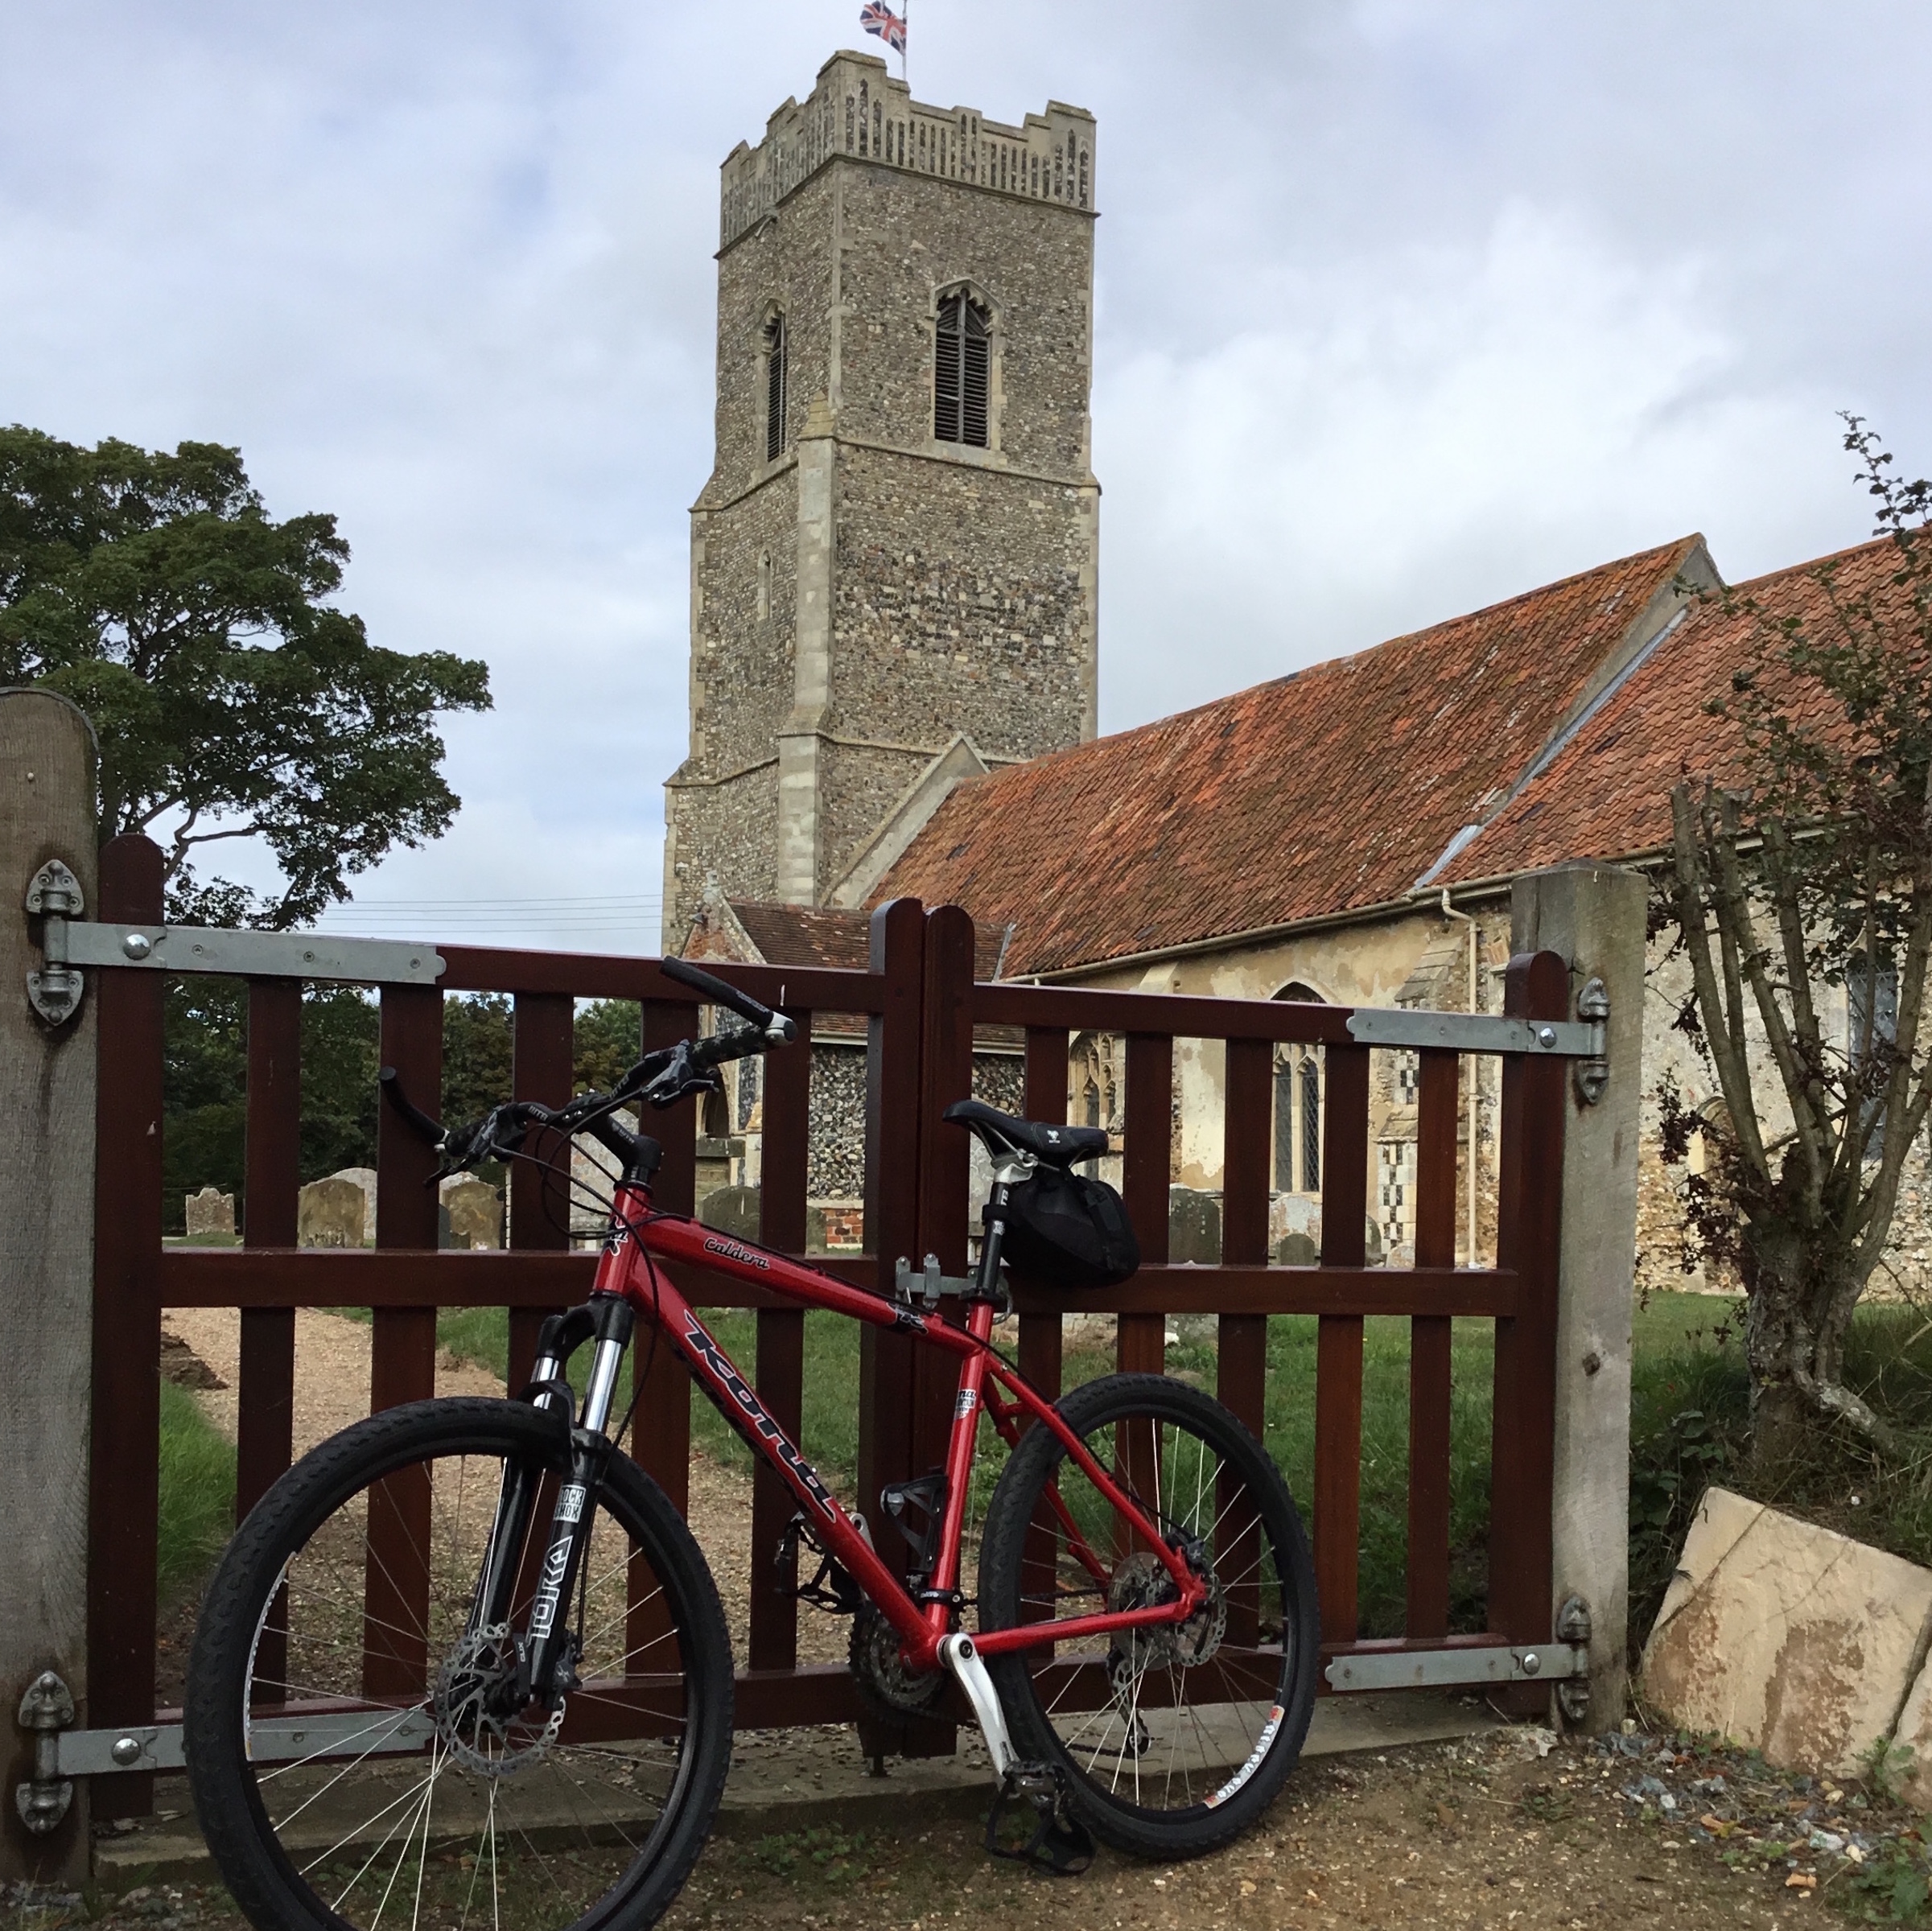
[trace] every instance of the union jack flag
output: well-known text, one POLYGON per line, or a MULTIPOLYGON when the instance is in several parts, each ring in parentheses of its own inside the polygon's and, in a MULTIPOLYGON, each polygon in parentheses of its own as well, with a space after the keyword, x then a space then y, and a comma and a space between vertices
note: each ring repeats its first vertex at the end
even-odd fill
POLYGON ((892 51, 904 54, 906 50, 906 23, 904 19, 877 0, 868 0, 868 3, 862 6, 859 19, 861 26, 866 32, 882 38, 892 51))

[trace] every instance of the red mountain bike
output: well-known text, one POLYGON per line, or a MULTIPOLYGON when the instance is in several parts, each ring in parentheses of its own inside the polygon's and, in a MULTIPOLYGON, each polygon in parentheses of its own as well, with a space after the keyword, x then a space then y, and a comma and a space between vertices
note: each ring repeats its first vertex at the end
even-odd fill
POLYGON ((220 1563, 203 1605, 187 1686, 184 1736, 196 1805, 208 1842, 237 1902, 261 1931, 535 1919, 620 1931, 651 1924, 677 1894, 709 1833, 731 1759, 734 1664, 717 1587, 684 1520, 617 1444, 631 1410, 611 1426, 624 1357, 640 1316, 797 1501, 791 1540, 818 1558, 801 1596, 852 1616, 851 1662, 867 1702, 885 1713, 929 1713, 955 1682, 980 1726, 999 1785, 987 1842, 1058 1871, 1083 1867, 1093 1839, 1165 1860, 1218 1847, 1256 1821, 1299 1756, 1313 1698, 1319 1636, 1312 1574, 1295 1505, 1273 1460, 1237 1419, 1202 1393, 1165 1376, 1106 1374, 1049 1403, 993 1345, 1003 1239, 1015 1188, 1106 1150, 1104 1132, 1018 1121, 972 1101, 947 1112, 986 1143, 995 1171, 978 1266, 969 1281, 908 1274, 892 1300, 651 1204, 659 1147, 612 1116, 719 1087, 720 1065, 789 1041, 792 1023, 715 978, 669 960, 662 970, 751 1024, 646 1056, 615 1089, 554 1109, 517 1101, 448 1131, 410 1105, 385 1073, 389 1100, 442 1150, 445 1171, 521 1156, 533 1130, 595 1135, 621 1163, 591 1300, 544 1324, 533 1382, 518 1400, 441 1399, 392 1408, 344 1430, 294 1465, 249 1515, 220 1563), (758 1398, 658 1263, 689 1262, 807 1306, 908 1332, 958 1358, 958 1395, 944 1469, 886 1491, 878 1520, 912 1544, 904 1583, 758 1398), (580 1404, 564 1376, 585 1343, 591 1359, 580 1404), (937 1311, 949 1287, 962 1305, 962 1325, 937 1311))

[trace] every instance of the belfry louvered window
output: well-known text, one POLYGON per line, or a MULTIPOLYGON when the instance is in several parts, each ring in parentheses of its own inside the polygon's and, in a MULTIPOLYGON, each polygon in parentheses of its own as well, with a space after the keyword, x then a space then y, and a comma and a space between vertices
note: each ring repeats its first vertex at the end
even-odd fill
POLYGON ((765 329, 766 389, 766 460, 772 461, 781 455, 786 446, 786 401, 788 344, 785 317, 781 314, 772 318, 765 329))
POLYGON ((947 297, 939 307, 936 344, 934 435, 938 440, 982 447, 989 447, 990 330, 986 312, 964 294, 947 297))

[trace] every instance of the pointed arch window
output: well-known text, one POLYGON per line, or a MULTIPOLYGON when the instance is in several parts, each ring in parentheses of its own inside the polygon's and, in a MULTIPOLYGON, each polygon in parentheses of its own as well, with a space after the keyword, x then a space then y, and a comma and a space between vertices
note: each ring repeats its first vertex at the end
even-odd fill
POLYGON ((946 297, 939 306, 936 340, 934 435, 938 441, 989 447, 990 327, 986 311, 962 291, 946 297))
MULTIPOLYGON (((1288 1044, 1277 1049, 1274 1078, 1274 1184, 1277 1192, 1320 1193, 1321 1183, 1322 1115, 1320 1048, 1316 1046, 1288 1044)), ((1282 988, 1272 996, 1280 1000, 1322 1003, 1322 994, 1298 981, 1282 988)))
POLYGON ((766 461, 774 461, 783 453, 786 446, 786 414, 789 345, 785 319, 782 312, 773 315, 765 327, 764 341, 766 381, 766 461))

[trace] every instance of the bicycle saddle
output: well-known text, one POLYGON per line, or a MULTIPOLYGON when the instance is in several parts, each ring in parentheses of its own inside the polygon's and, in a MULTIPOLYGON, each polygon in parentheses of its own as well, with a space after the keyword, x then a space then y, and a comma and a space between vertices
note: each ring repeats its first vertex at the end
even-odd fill
POLYGON ((949 1105, 942 1117, 946 1122, 962 1125, 980 1134, 996 1151, 999 1142, 1032 1155, 1044 1164, 1061 1167, 1106 1153, 1110 1149, 1109 1136, 1104 1129, 1027 1121, 1007 1114, 978 1101, 967 1098, 949 1105))

